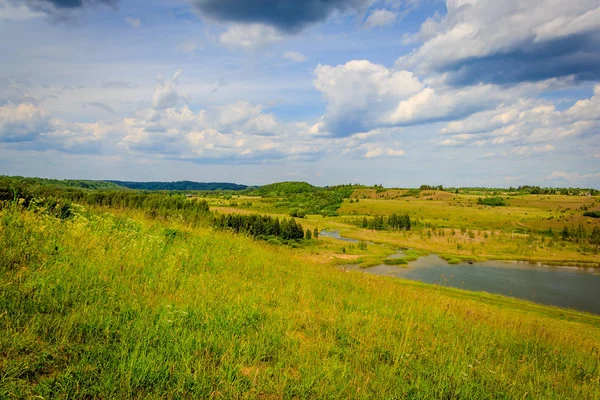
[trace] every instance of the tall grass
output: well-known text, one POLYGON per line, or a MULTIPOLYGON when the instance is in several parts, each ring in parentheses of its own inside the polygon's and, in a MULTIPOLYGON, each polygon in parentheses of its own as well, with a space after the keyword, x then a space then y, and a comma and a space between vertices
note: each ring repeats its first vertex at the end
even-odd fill
POLYGON ((180 219, 147 220, 141 212, 119 210, 118 215, 73 208, 74 216, 67 221, 11 205, 0 211, 0 398, 251 398, 600 398, 600 318, 491 295, 469 293, 411 282, 345 272, 306 260, 290 249, 254 241, 250 238, 187 225, 180 219))

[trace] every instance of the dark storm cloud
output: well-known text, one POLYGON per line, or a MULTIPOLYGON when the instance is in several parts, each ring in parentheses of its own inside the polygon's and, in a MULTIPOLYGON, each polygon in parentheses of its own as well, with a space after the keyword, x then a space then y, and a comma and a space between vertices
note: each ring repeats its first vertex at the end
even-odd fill
POLYGON ((480 83, 507 84, 542 81, 551 78, 572 77, 577 81, 589 81, 600 80, 600 32, 591 32, 586 34, 573 35, 568 37, 537 44, 525 44, 518 48, 504 52, 482 57, 475 57, 440 66, 438 71, 449 73, 449 83, 460 86, 480 83))
POLYGON ((203 15, 220 21, 242 23, 259 23, 272 26, 282 31, 294 33, 307 26, 324 20, 334 12, 357 11, 363 10, 371 4, 373 0, 191 0, 194 7, 203 15))
POLYGON ((24 4, 33 11, 42 12, 55 19, 58 21, 66 21, 76 15, 77 11, 86 7, 91 7, 101 5, 113 7, 116 7, 119 0, 8 0, 17 5, 24 3, 24 4))
POLYGON ((59 9, 74 9, 83 7, 91 5, 102 4, 114 6, 118 0, 26 0, 26 2, 30 7, 35 8, 44 8, 44 6, 53 6, 59 9))

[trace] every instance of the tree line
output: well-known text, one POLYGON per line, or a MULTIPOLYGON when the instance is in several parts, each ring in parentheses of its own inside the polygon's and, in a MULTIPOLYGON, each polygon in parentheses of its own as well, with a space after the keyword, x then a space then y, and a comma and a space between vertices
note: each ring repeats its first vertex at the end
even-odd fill
MULTIPOLYGON (((573 241, 578 243, 582 243, 587 242, 595 246, 600 246, 600 227, 596 226, 592 229, 592 231, 588 234, 585 228, 581 223, 575 228, 571 228, 570 230, 566 224, 560 234, 562 240, 567 241, 573 241)), ((551 228, 548 232, 552 234, 551 228)))
POLYGON ((267 215, 253 214, 217 214, 214 218, 213 223, 216 228, 230 230, 236 233, 246 234, 254 237, 260 239, 279 238, 285 241, 295 241, 305 239, 310 239, 314 236, 317 239, 319 232, 317 228, 312 231, 308 230, 304 231, 302 225, 293 218, 288 219, 284 218, 280 220, 278 217, 272 217, 267 215))
POLYGON ((376 230, 411 230, 412 224, 409 214, 403 214, 401 215, 394 213, 387 217, 383 216, 376 216, 372 218, 363 217, 362 221, 354 224, 364 228, 376 230))

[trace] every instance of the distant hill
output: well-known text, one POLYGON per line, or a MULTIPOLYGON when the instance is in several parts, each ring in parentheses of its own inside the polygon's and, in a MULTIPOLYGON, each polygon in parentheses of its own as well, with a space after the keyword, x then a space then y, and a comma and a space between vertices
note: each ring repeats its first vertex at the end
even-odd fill
POLYGON ((77 188, 98 190, 109 189, 123 189, 116 184, 108 181, 90 180, 66 180, 50 179, 33 177, 11 176, 0 176, 0 187, 22 187, 26 186, 31 187, 49 187, 72 188, 77 188))
POLYGON ((288 181, 286 182, 281 182, 265 185, 258 188, 252 193, 254 194, 267 197, 281 196, 293 194, 307 193, 311 193, 323 189, 313 186, 306 182, 292 182, 288 181))
POLYGON ((107 180, 106 182, 112 183, 127 188, 139 190, 175 190, 184 191, 207 190, 228 190, 239 191, 247 189, 249 186, 232 183, 220 182, 197 182, 187 181, 165 182, 137 182, 127 181, 107 180))

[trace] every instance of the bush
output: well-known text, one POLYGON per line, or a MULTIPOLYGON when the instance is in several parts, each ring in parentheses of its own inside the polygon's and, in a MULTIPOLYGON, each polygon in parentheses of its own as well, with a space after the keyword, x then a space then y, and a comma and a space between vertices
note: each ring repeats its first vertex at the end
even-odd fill
POLYGON ((490 197, 486 198, 479 198, 476 204, 490 206, 494 207, 498 206, 502 206, 506 205, 506 204, 503 198, 499 197, 490 197))
POLYGON ((585 211, 583 215, 587 217, 598 218, 600 218, 600 211, 585 211))

